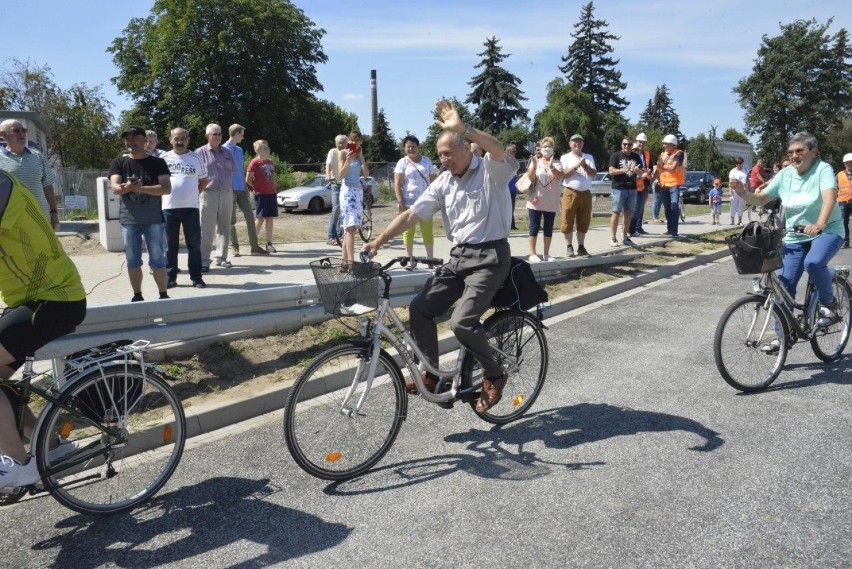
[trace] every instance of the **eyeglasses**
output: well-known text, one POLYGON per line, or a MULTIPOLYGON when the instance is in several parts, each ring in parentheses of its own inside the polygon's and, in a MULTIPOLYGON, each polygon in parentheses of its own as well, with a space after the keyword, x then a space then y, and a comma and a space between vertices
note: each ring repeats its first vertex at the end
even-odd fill
POLYGON ((623 142, 622 141, 621 146, 630 146, 633 144, 629 142, 623 142))
POLYGON ((21 134, 25 134, 28 132, 27 128, 21 127, 14 127, 16 128, 12 128, 7 131, 8 132, 15 135, 21 134))
POLYGON ((220 132, 213 132, 208 134, 216 136, 220 136, 223 134, 220 132))
POLYGON ((806 152, 809 149, 803 148, 795 148, 797 149, 792 149, 787 151, 786 155, 789 156, 796 155, 800 155, 806 152))

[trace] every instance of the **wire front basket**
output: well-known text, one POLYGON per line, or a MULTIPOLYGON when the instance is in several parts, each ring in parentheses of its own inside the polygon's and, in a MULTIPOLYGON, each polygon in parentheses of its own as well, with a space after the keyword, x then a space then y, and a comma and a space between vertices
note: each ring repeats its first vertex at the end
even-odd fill
POLYGON ((752 235, 738 235, 729 237, 725 239, 735 263, 737 270, 739 274, 758 274, 777 270, 782 265, 783 231, 765 231, 752 235))
POLYGON ((321 301, 327 313, 336 317, 361 315, 375 310, 378 305, 378 289, 381 264, 373 262, 362 263, 333 258, 325 258, 310 262, 321 301))

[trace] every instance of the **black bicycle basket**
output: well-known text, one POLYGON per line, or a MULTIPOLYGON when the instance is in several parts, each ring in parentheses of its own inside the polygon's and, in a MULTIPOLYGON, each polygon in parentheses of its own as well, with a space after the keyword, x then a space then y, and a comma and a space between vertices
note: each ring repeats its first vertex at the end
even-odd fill
POLYGON ((739 274, 753 274, 764 273, 778 269, 782 262, 783 238, 783 231, 758 222, 752 221, 746 225, 739 235, 727 237, 726 242, 729 248, 739 274))
POLYGON ((379 276, 381 267, 380 263, 370 262, 366 263, 347 261, 335 258, 323 258, 309 263, 318 288, 320 299, 326 312, 336 317, 361 315, 376 309, 378 305, 378 294, 379 276))

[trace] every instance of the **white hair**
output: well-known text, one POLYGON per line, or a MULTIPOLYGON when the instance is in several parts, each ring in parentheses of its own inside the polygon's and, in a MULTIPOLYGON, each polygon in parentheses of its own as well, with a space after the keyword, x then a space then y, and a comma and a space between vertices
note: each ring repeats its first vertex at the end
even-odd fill
POLYGON ((205 134, 211 134, 211 133, 214 129, 218 129, 221 133, 221 129, 220 125, 213 123, 211 123, 206 126, 205 134))

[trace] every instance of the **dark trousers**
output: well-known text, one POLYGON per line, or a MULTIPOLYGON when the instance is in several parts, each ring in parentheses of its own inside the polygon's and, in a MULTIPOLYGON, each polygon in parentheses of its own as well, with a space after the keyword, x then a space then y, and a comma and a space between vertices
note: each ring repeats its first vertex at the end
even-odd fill
POLYGON ((183 227, 184 239, 188 252, 188 264, 190 279, 194 282, 202 279, 201 270, 201 253, 200 249, 201 233, 199 208, 177 208, 163 210, 163 215, 165 220, 167 240, 167 272, 169 280, 175 280, 177 275, 180 228, 183 227))
POLYGON ((679 208, 679 197, 680 187, 673 187, 665 188, 661 187, 657 189, 662 193, 662 204, 665 212, 667 227, 667 232, 673 236, 678 236, 679 217, 680 213, 679 208))
POLYGON ((844 229, 845 230, 844 243, 848 246, 850 240, 849 225, 850 218, 850 214, 852 214, 852 201, 847 201, 843 202, 839 202, 839 206, 841 211, 844 229))
POLYGON ((637 192, 636 206, 632 215, 629 230, 629 234, 633 234, 642 228, 645 207, 648 195, 650 192, 650 187, 646 187, 642 192, 637 192))
POLYGON ((458 300, 451 318, 451 329, 462 345, 468 349, 483 368, 485 378, 492 379, 501 377, 501 366, 495 362, 480 320, 483 313, 489 308, 493 296, 508 276, 511 256, 510 248, 507 239, 487 243, 484 247, 475 245, 458 245, 450 251, 450 260, 437 271, 411 303, 410 308, 410 327, 415 340, 432 365, 437 366, 439 360, 436 318, 446 313, 454 302, 458 300))

